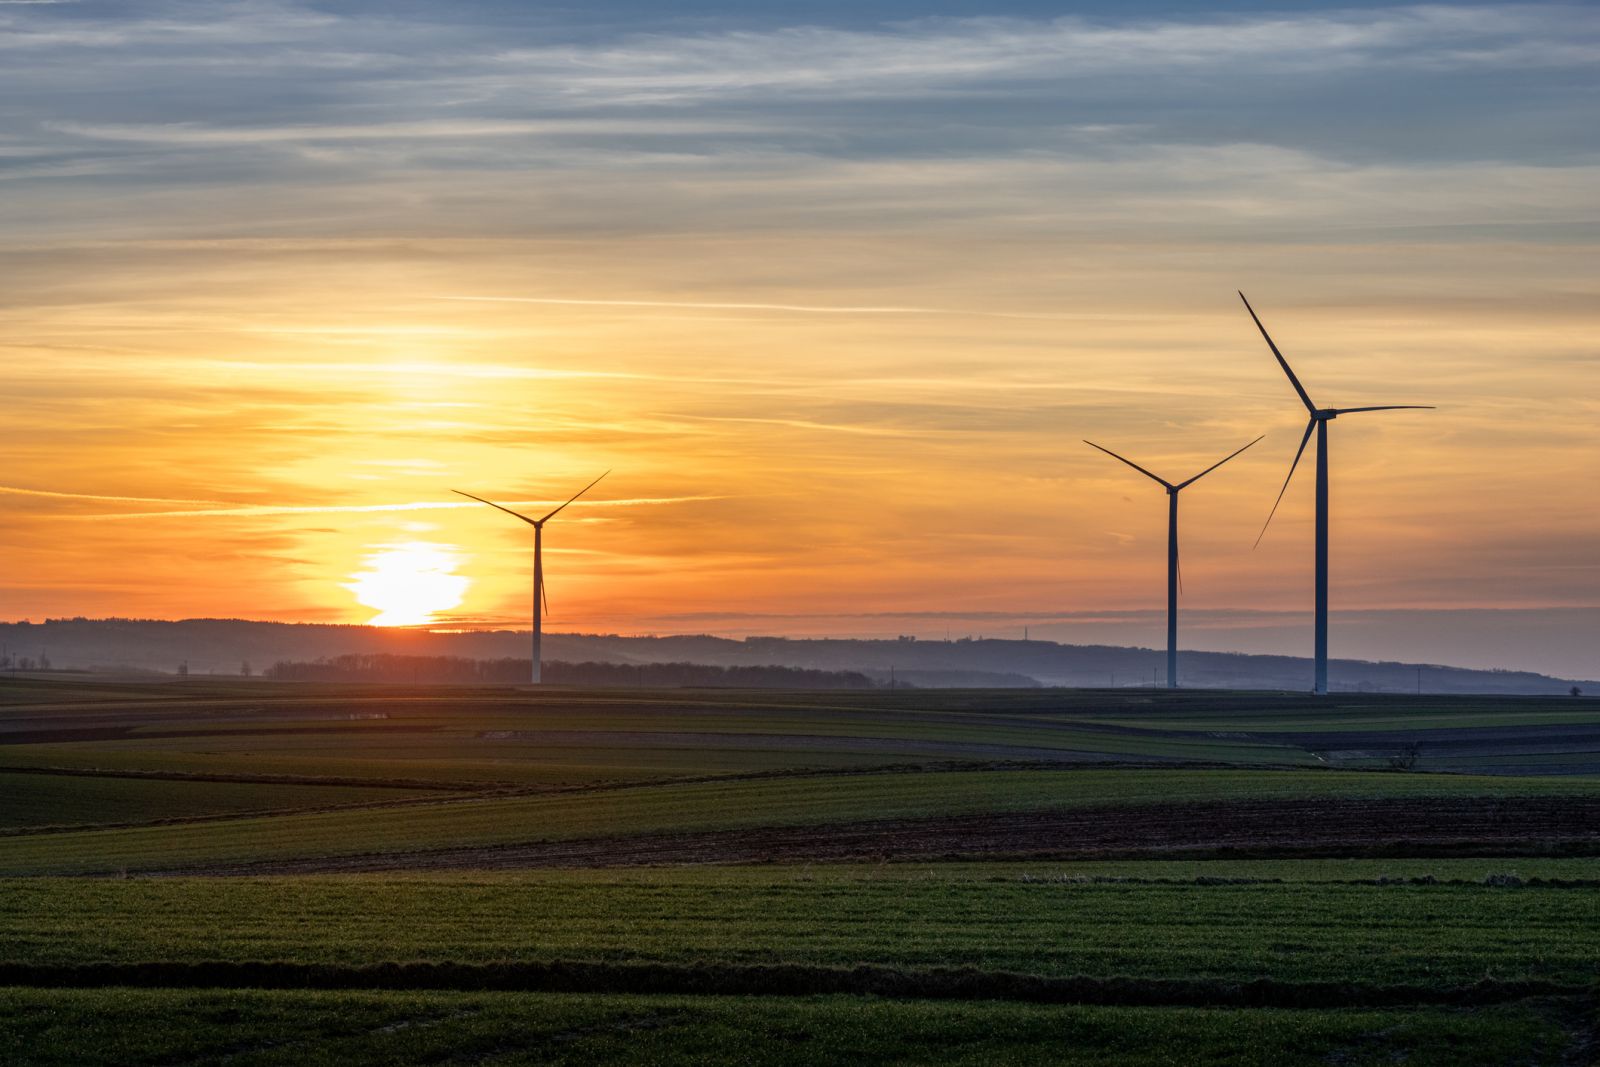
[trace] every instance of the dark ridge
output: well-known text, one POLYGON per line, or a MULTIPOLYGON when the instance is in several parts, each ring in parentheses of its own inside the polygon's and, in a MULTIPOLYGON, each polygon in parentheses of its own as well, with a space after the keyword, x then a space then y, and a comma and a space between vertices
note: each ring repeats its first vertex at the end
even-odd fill
MULTIPOLYGON (((982 686, 1001 684, 1004 675, 1055 686, 1096 688, 1150 678, 1164 663, 1164 651, 1149 648, 992 639, 917 640, 795 639, 760 635, 737 640, 701 635, 631 637, 613 634, 548 633, 544 643, 550 660, 599 663, 620 671, 618 684, 637 685, 626 670, 655 664, 688 663, 708 667, 774 667, 867 675, 872 685, 884 686, 890 667, 902 678, 911 672, 952 672, 994 676, 982 686)), ((486 660, 526 657, 527 631, 434 632, 418 629, 212 619, 162 620, 64 618, 0 624, 0 636, 13 650, 48 648, 55 665, 169 673, 187 661, 192 682, 240 677, 246 660, 258 665, 344 655, 447 657, 486 660)), ((1532 672, 1466 668, 1442 665, 1337 659, 1330 662, 1333 687, 1343 694, 1355 691, 1566 695, 1574 684, 1588 693, 1600 691, 1600 682, 1560 679, 1532 672)), ((1310 662, 1299 657, 1184 651, 1182 672, 1186 685, 1207 689, 1262 689, 1301 693, 1310 685, 1310 662)), ((1592 609, 1567 609, 1569 618, 1592 609)), ((920 682, 938 684, 931 675, 920 682)))

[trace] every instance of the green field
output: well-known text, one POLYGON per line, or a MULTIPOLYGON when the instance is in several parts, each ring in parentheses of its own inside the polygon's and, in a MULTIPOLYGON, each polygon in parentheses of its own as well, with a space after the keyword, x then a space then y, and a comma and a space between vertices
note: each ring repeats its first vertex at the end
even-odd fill
POLYGON ((252 812, 275 812, 355 806, 438 795, 427 791, 288 783, 164 780, 101 776, 94 777, 0 772, 0 830, 112 823, 128 821, 150 822, 252 812))
MULTIPOLYGON (((689 965, 799 964, 840 968, 866 964, 910 971, 955 967, 1038 975, 1413 985, 1462 987, 1484 978, 1582 985, 1600 977, 1600 882, 1569 888, 1471 884, 1213 883, 1248 876, 1231 864, 1215 864, 1203 881, 1157 882, 1181 874, 1164 863, 1137 865, 1033 865, 1024 873, 992 866, 892 868, 700 868, 690 872, 540 872, 493 877, 361 877, 99 881, 26 880, 0 883, 0 918, 18 963, 276 961, 353 966, 411 962, 642 961, 689 965)), ((1584 860, 1522 865, 1477 861, 1468 874, 1537 870, 1562 878, 1600 875, 1600 863, 1584 860)), ((1389 864, 1390 877, 1438 866, 1389 864)))
POLYGON ((726 773, 1002 760, 1091 761, 1180 761, 1259 766, 1384 767, 1387 749, 1423 737, 1420 769, 1493 771, 1516 748, 1496 732, 1563 731, 1559 743, 1519 752, 1513 773, 1572 773, 1574 760, 1600 774, 1600 708, 1593 701, 1523 698, 1412 698, 1344 695, 1317 702, 1296 694, 1021 691, 932 691, 836 693, 456 690, 196 682, 177 687, 0 681, 0 766, 410 780, 430 778, 486 784, 564 785, 726 773))
POLYGON ((0 989, 0 1060, 64 1067, 184 1063, 374 1065, 457 1063, 511 1065, 827 1065, 943 1063, 979 1067, 1044 1064, 1107 1067, 1232 1064, 1374 1067, 1401 1062, 1418 1067, 1461 1067, 1558 1062, 1572 1041, 1565 1007, 1533 1002, 1468 1013, 1436 1008, 1347 1011, 1293 1011, 1057 1006, 1000 1003, 900 1002, 849 997, 767 998, 421 992, 362 993, 270 990, 0 989))
POLYGON ((201 682, 187 685, 0 682, 0 969, 0 1060, 30 1063, 921 1063, 1580 1063, 1591 1037, 1600 964, 1600 782, 1589 746, 1600 727, 1590 702, 1200 693, 944 692, 846 693, 462 691, 201 682), (1415 741, 1423 747, 1411 771, 1391 769, 1393 751, 1415 741), (382 871, 241 876, 264 862, 293 871, 382 871))

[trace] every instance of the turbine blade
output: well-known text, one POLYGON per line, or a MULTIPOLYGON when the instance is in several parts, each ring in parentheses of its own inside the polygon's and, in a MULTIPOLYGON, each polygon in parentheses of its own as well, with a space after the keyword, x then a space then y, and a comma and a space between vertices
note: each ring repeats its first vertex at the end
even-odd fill
POLYGON ((1176 548, 1175 553, 1177 560, 1176 574, 1179 594, 1181 597, 1184 593, 1181 564, 1181 548, 1176 548))
POLYGON ((1314 414, 1316 409, 1314 404, 1296 376, 1268 333, 1246 298, 1240 291, 1240 296, 1256 325, 1308 410, 1314 414))
POLYGON ((1188 480, 1179 484, 1175 488, 1180 490, 1188 485, 1192 484, 1260 441, 1266 435, 1262 435, 1247 444, 1188 480))
POLYGON ((539 588, 539 593, 543 601, 545 618, 549 617, 550 611, 546 584, 541 573, 539 588))
POLYGON ((462 491, 452 489, 450 491, 488 505, 514 516, 531 525, 538 526, 539 522, 526 516, 488 500, 462 491))
POLYGON ((540 523, 546 522, 585 493, 612 471, 608 470, 594 480, 562 504, 541 518, 540 523))
POLYGON ((1436 410, 1435 406, 1429 405, 1386 405, 1384 406, 1373 406, 1339 409, 1335 409, 1334 414, 1338 415, 1361 412, 1393 410, 1436 410))
POLYGON ((1306 430, 1288 474, 1261 532, 1258 537, 1254 547, 1258 547, 1284 495, 1295 470, 1316 425, 1316 420, 1312 419, 1308 423, 1306 430))
POLYGON ((1090 441, 1084 440, 1086 444, 1109 455, 1152 479, 1165 487, 1172 488, 1170 483, 1135 463, 1109 450, 1090 441))

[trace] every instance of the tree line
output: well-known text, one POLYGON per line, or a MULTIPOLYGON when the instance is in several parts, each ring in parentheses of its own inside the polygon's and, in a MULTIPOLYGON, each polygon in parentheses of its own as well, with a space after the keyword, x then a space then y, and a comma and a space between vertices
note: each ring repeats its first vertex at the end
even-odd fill
MULTIPOLYGON (((544 682, 551 685, 666 688, 685 687, 722 687, 798 689, 870 689, 876 685, 865 673, 773 666, 717 666, 684 662, 639 664, 545 661, 542 670, 544 682)), ((268 679, 307 682, 383 682, 474 685, 527 683, 531 670, 531 660, 514 658, 482 659, 446 656, 412 656, 380 653, 344 655, 307 661, 279 661, 263 672, 268 679)))

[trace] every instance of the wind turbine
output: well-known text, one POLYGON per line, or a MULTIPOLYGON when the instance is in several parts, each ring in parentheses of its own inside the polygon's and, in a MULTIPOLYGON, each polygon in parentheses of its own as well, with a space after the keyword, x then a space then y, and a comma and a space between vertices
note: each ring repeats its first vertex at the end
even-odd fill
POLYGON ((1168 531, 1167 621, 1167 670, 1168 688, 1177 688, 1177 612, 1180 577, 1178 539, 1178 493, 1261 440, 1257 438, 1186 481, 1175 484, 1163 479, 1135 463, 1091 441, 1084 442, 1131 467, 1165 487, 1169 500, 1168 531))
POLYGON ((1329 489, 1327 423, 1343 414, 1404 409, 1433 409, 1432 405, 1391 405, 1348 408, 1317 408, 1264 327, 1246 298, 1240 291, 1240 296, 1260 332, 1309 413, 1309 420, 1290 470, 1256 543, 1260 542, 1285 493, 1313 431, 1317 433, 1316 503, 1315 508, 1315 571, 1314 694, 1327 695, 1328 577, 1328 511, 1329 489))
POLYGON ((547 610, 547 596, 545 592, 542 563, 542 533, 544 524, 590 489, 608 474, 608 470, 560 505, 540 518, 534 519, 488 500, 457 490, 451 491, 503 511, 533 526, 535 531, 533 585, 531 668, 531 680, 533 684, 541 684, 541 650, 543 610, 547 610))

